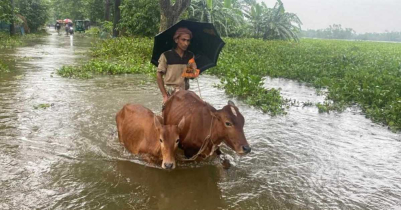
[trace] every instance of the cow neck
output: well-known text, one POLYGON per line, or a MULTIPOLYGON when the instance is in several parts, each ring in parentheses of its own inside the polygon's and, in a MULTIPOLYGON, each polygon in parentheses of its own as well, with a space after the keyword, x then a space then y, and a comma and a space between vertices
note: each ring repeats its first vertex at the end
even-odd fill
POLYGON ((213 114, 212 117, 211 122, 208 135, 205 138, 202 143, 201 147, 197 153, 197 154, 188 159, 183 159, 186 161, 191 161, 196 160, 199 155, 203 154, 204 151, 208 148, 209 143, 212 143, 212 149, 210 153, 208 154, 204 154, 205 156, 204 158, 206 158, 212 155, 217 148, 219 146, 213 142, 212 138, 213 122, 214 122, 216 117, 213 114))

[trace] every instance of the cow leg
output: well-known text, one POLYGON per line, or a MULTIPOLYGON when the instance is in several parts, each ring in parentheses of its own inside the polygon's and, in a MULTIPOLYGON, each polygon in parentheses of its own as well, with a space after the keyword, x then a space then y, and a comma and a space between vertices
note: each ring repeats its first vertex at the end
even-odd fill
POLYGON ((222 165, 224 169, 229 169, 231 167, 231 163, 230 162, 226 157, 221 151, 219 147, 218 147, 215 152, 218 157, 219 157, 220 161, 220 162, 222 165))

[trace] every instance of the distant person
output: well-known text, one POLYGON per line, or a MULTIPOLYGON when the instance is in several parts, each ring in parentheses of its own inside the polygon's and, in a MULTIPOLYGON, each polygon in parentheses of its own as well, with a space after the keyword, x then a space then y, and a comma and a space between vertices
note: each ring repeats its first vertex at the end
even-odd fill
POLYGON ((55 30, 56 28, 58 35, 60 33, 61 25, 59 22, 56 22, 55 26, 55 30))
POLYGON ((189 89, 189 79, 182 77, 182 73, 188 69, 196 70, 197 68, 196 64, 194 60, 194 54, 187 49, 193 36, 191 31, 186 28, 178 28, 173 37, 176 44, 174 48, 165 52, 160 56, 159 60, 159 64, 157 70, 157 81, 158 85, 163 97, 163 104, 167 101, 168 97, 172 95, 176 91, 180 89, 186 90, 189 89))
POLYGON ((66 35, 68 35, 69 29, 68 23, 65 23, 65 27, 66 35))

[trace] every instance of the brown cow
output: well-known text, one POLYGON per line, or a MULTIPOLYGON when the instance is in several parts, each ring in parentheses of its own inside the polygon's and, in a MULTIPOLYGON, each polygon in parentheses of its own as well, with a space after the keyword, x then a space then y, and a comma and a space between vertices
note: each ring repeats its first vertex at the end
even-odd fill
POLYGON ((186 157, 194 160, 199 156, 205 158, 216 152, 217 156, 221 154, 221 153, 218 147, 222 141, 238 154, 245 154, 250 153, 251 149, 244 135, 243 128, 245 120, 233 102, 229 101, 228 105, 224 106, 221 110, 217 110, 213 107, 199 98, 194 92, 181 90, 170 97, 168 101, 165 104, 163 114, 165 124, 177 124, 181 118, 185 117, 186 121, 184 128, 180 133, 180 143, 179 147, 183 149, 186 157))
POLYGON ((138 154, 148 154, 155 159, 159 161, 162 160, 162 168, 167 169, 174 169, 176 165, 175 160, 175 151, 179 142, 179 133, 183 128, 185 124, 185 118, 182 118, 176 125, 163 125, 161 117, 156 117, 152 111, 140 105, 131 104, 127 104, 116 114, 116 120, 119 140, 131 153, 138 154))

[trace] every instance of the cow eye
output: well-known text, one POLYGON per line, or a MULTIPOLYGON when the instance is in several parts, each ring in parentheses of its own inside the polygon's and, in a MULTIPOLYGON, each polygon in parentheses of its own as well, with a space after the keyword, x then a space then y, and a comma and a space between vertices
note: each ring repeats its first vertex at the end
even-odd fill
POLYGON ((229 122, 226 122, 225 125, 227 126, 231 126, 233 125, 229 122))
POLYGON ((177 138, 176 143, 179 143, 180 139, 178 139, 177 138))
POLYGON ((162 143, 164 141, 161 139, 158 140, 162 143))

